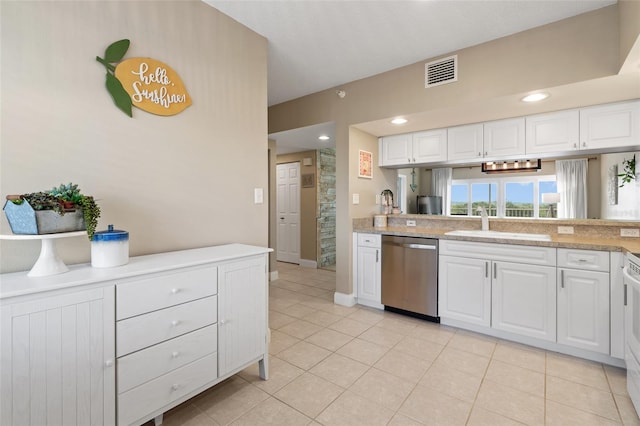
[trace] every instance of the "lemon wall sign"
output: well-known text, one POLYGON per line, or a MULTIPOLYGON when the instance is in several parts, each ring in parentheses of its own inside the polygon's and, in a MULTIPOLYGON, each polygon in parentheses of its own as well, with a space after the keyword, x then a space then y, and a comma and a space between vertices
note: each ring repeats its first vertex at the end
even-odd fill
POLYGON ((192 101, 182 81, 176 72, 163 62, 150 58, 133 58, 122 60, 130 45, 130 40, 124 39, 113 43, 106 49, 104 58, 96 57, 96 60, 104 65, 106 69, 106 87, 117 107, 130 117, 132 117, 132 105, 150 113, 166 116, 178 114, 191 105, 192 101))

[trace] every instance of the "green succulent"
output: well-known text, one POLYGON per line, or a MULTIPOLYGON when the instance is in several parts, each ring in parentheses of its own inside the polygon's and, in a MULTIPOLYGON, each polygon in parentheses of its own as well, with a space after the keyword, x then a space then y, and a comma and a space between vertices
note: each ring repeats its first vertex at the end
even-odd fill
POLYGON ((55 187, 49 191, 49 194, 57 197, 64 201, 71 202, 75 204, 80 204, 82 196, 79 189, 77 184, 70 183, 66 185, 62 183, 59 187, 55 187))

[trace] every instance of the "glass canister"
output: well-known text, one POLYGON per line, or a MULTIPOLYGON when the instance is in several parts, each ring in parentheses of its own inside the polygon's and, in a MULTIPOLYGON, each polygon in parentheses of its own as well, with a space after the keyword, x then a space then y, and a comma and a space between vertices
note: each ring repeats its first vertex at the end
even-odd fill
POLYGON ((102 268, 120 266, 128 263, 129 259, 129 233, 126 231, 114 229, 113 225, 109 225, 107 230, 94 233, 91 243, 91 261, 92 267, 102 268))

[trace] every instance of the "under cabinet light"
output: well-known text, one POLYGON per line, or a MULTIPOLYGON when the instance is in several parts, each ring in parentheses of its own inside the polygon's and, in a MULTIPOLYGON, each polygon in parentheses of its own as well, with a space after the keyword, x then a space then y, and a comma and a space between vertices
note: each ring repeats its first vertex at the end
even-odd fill
POLYGON ((481 168, 482 173, 488 173, 486 174, 497 173, 505 173, 522 172, 539 171, 541 168, 541 158, 533 161, 527 159, 526 162, 518 161, 511 161, 513 162, 506 161, 502 163, 501 167, 497 167, 495 162, 486 162, 482 163, 481 168))

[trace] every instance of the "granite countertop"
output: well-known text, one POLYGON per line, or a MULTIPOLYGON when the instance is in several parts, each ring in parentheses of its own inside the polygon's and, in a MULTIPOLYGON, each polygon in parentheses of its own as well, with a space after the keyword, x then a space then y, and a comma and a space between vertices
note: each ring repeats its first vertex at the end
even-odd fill
POLYGON ((568 235, 561 235, 550 233, 551 241, 543 241, 521 240, 509 238, 489 238, 479 237, 446 235, 447 232, 455 230, 450 228, 434 228, 418 227, 396 226, 379 227, 367 226, 358 226, 353 229, 354 232, 416 237, 432 238, 452 240, 523 245, 563 248, 585 249, 618 252, 627 252, 640 253, 640 238, 609 238, 590 236, 568 235))

